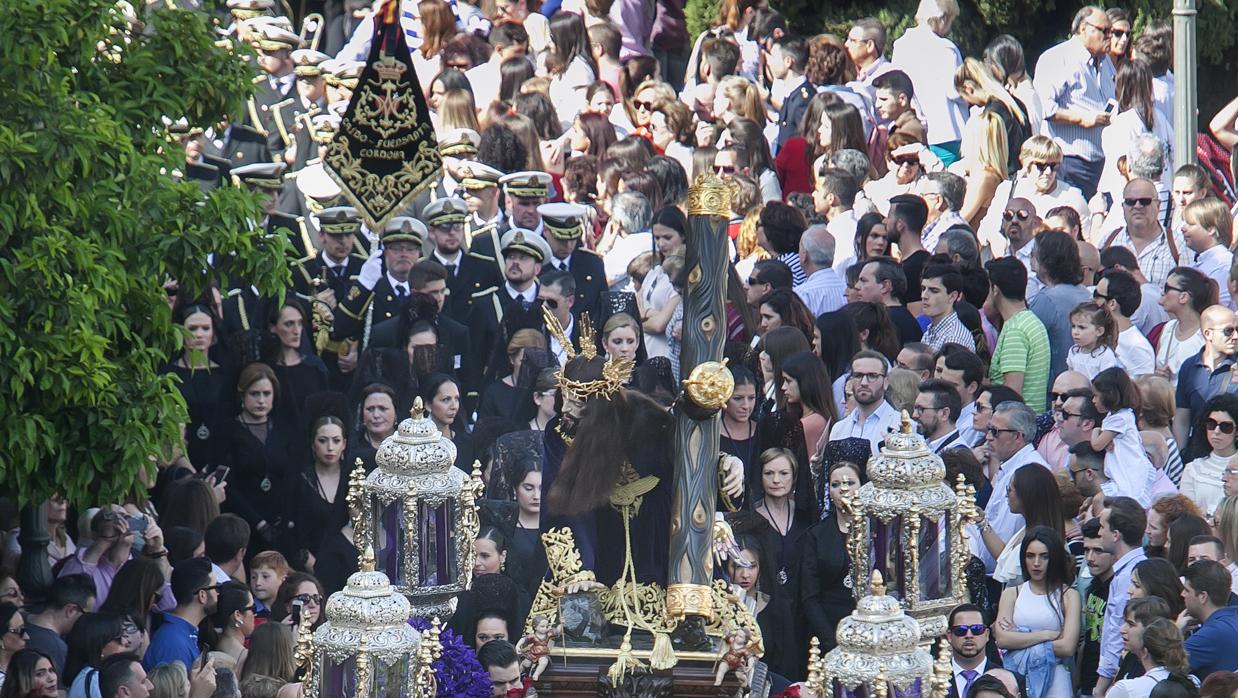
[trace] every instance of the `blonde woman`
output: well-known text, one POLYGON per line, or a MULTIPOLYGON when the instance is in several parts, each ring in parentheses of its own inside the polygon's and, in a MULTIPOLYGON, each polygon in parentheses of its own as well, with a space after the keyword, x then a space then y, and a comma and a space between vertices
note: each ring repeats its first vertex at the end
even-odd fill
POLYGON ((736 247, 738 259, 736 263, 736 273, 740 279, 748 279, 758 261, 770 258, 769 252, 758 244, 756 231, 764 204, 758 204, 745 214, 736 241, 736 247))
POLYGON ((949 168, 966 180, 966 193, 960 215, 974 227, 979 225, 994 199, 995 192, 1000 184, 1006 180, 1007 165, 1006 161, 1007 147, 1005 128, 1000 118, 992 112, 981 112, 967 122, 961 143, 960 151, 962 159, 949 168))
POLYGON ((1023 143, 1032 135, 1025 106, 1008 92, 981 61, 968 57, 955 73, 954 80, 955 87, 961 97, 971 106, 995 115, 1001 120, 1005 127, 1007 144, 1007 175, 1013 174, 1019 167, 1017 155, 1023 143))
POLYGON ((1226 559, 1232 560, 1228 566, 1232 574, 1238 570, 1238 564, 1232 562, 1238 555, 1238 496, 1227 494, 1218 504, 1212 515, 1212 526, 1217 537, 1221 539, 1224 548, 1226 559))
MULTIPOLYGON (((1084 222, 1089 220, 1089 207, 1081 192, 1076 188, 1061 181, 1057 176, 1063 157, 1062 149, 1054 140, 1046 136, 1038 135, 1027 139, 1020 148, 1019 157, 1021 168, 1010 181, 1001 183, 993 195, 993 204, 977 230, 981 244, 988 244, 995 257, 1005 254, 1007 243, 1001 233, 1002 217, 1007 201, 1016 197, 1025 199, 1032 203, 1040 217, 1046 217, 1053 208, 1067 206, 1076 211, 1084 222)), ((1085 226, 1085 236, 1089 233, 1085 226)))
POLYGON ((744 77, 731 75, 723 78, 716 88, 712 112, 718 124, 727 125, 735 118, 746 118, 764 126, 768 120, 759 88, 751 81, 744 77))
POLYGON ((465 128, 480 133, 481 129, 478 120, 478 116, 472 93, 464 89, 451 89, 444 92, 438 113, 438 129, 440 134, 448 134, 454 129, 465 128))

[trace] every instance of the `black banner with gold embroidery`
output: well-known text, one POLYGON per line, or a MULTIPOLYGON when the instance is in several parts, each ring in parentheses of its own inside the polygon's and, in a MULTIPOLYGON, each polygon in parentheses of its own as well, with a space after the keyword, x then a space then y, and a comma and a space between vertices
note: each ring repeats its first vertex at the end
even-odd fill
POLYGON ((327 171, 341 187, 345 196, 359 212, 371 230, 379 231, 387 221, 401 212, 418 193, 440 176, 441 160, 426 101, 414 69, 399 17, 399 0, 388 0, 373 20, 376 25, 368 60, 336 135, 328 147, 324 162, 327 171))

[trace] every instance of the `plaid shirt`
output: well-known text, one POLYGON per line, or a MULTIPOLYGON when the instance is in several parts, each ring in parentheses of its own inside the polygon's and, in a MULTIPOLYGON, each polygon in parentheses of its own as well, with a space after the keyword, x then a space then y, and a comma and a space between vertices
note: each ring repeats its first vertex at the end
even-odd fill
MULTIPOLYGON (((1125 226, 1110 236, 1110 238, 1102 247, 1121 246, 1136 252, 1139 268, 1150 284, 1161 286, 1167 281, 1170 271, 1177 266, 1184 250, 1186 250, 1185 241, 1180 232, 1175 232, 1172 246, 1164 230, 1156 241, 1146 246, 1142 251, 1138 251, 1125 226)), ((1189 264, 1189 260, 1185 260, 1183 264, 1189 264)))
POLYGON ((929 345, 935 352, 940 350, 946 343, 956 343, 964 346, 971 351, 975 351, 975 343, 973 335, 961 322, 956 312, 952 312, 938 322, 929 324, 922 337, 922 342, 929 345))

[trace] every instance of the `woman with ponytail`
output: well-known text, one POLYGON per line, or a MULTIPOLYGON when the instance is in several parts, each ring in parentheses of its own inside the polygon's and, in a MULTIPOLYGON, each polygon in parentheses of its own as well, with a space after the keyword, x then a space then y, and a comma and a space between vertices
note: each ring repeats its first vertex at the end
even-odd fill
POLYGON ((240 675, 247 655, 246 641, 255 629, 255 601, 248 587, 240 582, 230 581, 220 585, 216 612, 204 621, 208 642, 212 648, 211 658, 217 668, 231 668, 235 674, 240 675))
MULTIPOLYGON (((1159 682, 1173 675, 1186 675, 1189 671, 1189 664, 1181 631, 1174 622, 1163 618, 1156 618, 1142 628, 1142 642, 1134 644, 1139 648, 1137 654, 1144 671, 1143 676, 1116 681, 1107 694, 1110 698, 1148 698, 1159 682)), ((1122 628, 1123 634, 1138 632, 1137 627, 1127 625, 1122 628)))

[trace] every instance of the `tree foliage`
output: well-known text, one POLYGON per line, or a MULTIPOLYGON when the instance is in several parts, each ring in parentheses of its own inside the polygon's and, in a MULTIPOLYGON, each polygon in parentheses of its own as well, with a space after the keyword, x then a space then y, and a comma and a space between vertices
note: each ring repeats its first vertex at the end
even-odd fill
POLYGON ((204 16, 191 12, 161 11, 146 17, 146 26, 134 32, 109 0, 2 0, 0 62, 7 69, 0 91, 7 117, 0 121, 0 356, 0 428, 8 442, 0 452, 0 491, 32 503, 58 491, 80 505, 113 500, 131 490, 137 475, 178 442, 186 408, 172 379, 158 371, 181 344, 161 283, 172 277, 192 291, 226 278, 246 278, 266 291, 283 287, 288 271, 282 262, 285 243, 254 230, 261 203, 249 193, 228 187, 203 196, 195 184, 175 182, 162 173, 184 164, 183 150, 167 140, 161 117, 187 117, 191 123, 209 125, 235 110, 251 84, 243 57, 217 45, 204 16))
MULTIPOLYGON (((959 0, 961 14, 950 35, 965 55, 979 56, 988 42, 999 34, 1008 33, 1021 40, 1027 52, 1029 70, 1033 68, 1039 53, 1066 38, 1073 14, 1086 3, 1078 0, 959 0)), ((1198 0, 1197 36, 1200 82, 1200 111, 1205 121, 1235 94, 1234 72, 1238 67, 1238 37, 1232 29, 1238 21, 1238 0, 1198 0)), ((845 38, 853 20, 875 16, 886 26, 889 45, 913 24, 918 0, 845 0, 827 3, 816 0, 774 0, 770 5, 784 14, 792 31, 809 36, 826 31, 845 38)), ((1125 2, 1106 2, 1102 6, 1122 6, 1134 15, 1136 32, 1151 19, 1172 21, 1173 0, 1129 0, 1125 2)), ((685 10, 689 29, 693 37, 716 24, 721 0, 688 0, 685 10)))

